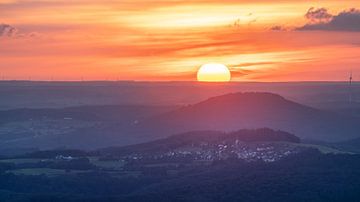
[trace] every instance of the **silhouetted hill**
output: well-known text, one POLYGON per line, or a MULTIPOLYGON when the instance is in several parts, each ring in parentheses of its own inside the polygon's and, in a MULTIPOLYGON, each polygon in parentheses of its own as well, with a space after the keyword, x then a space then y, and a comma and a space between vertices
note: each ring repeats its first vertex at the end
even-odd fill
POLYGON ((105 153, 114 155, 123 155, 131 153, 147 153, 145 154, 166 152, 177 149, 182 148, 197 147, 203 145, 215 145, 228 143, 241 142, 249 143, 256 142, 282 142, 299 143, 300 139, 294 135, 283 131, 276 131, 271 129, 265 128, 261 129, 247 130, 248 129, 239 130, 234 132, 226 133, 218 131, 195 131, 174 135, 167 138, 162 139, 140 144, 121 147, 116 147, 108 148, 100 150, 99 149, 100 153, 105 153))
POLYGON ((242 128, 258 128, 265 127, 287 131, 293 133, 302 138, 313 139, 317 139, 327 141, 338 141, 358 137, 360 136, 360 119, 349 117, 331 112, 323 111, 293 102, 275 94, 269 93, 233 93, 211 98, 202 102, 184 107, 179 109, 153 118, 141 125, 147 127, 151 130, 157 131, 159 128, 161 132, 169 133, 182 132, 193 130, 215 130, 230 131, 242 128))

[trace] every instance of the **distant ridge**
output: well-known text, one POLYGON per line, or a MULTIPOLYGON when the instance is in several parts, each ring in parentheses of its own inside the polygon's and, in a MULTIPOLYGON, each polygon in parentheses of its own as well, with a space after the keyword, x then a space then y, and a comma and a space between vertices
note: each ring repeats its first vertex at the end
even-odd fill
MULTIPOLYGON (((57 109, 20 109, 0 111, 0 122, 3 128, 1 139, 1 151, 11 151, 16 147, 20 151, 28 148, 49 149, 59 148, 76 149, 93 149, 119 145, 137 144, 167 137, 174 134, 178 134, 190 131, 219 131, 230 132, 245 129, 270 128, 276 130, 286 131, 300 138, 313 141, 318 139, 322 142, 337 142, 360 138, 360 119, 313 108, 288 100, 276 94, 257 92, 249 92, 247 93, 233 93, 209 98, 191 105, 180 107, 151 106, 127 105, 82 106, 57 109), (48 123, 51 130, 43 130, 43 123, 48 123), (33 130, 29 130, 29 125, 33 125, 33 130), (12 131, 13 127, 20 128, 12 131)), ((143 100, 147 97, 142 94, 143 100)))

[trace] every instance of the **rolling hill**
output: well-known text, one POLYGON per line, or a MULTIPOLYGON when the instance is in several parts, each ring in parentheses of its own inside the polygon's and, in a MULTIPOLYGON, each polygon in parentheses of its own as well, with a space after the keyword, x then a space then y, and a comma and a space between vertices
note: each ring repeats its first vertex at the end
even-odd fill
POLYGON ((142 153, 148 155, 154 153, 160 153, 167 152, 173 150, 177 150, 181 149, 190 150, 189 148, 203 147, 207 147, 211 145, 230 144, 239 143, 241 142, 247 145, 252 143, 265 142, 279 142, 296 143, 300 143, 300 139, 294 135, 283 131, 277 131, 270 129, 266 128, 257 129, 251 130, 244 129, 232 132, 226 133, 218 131, 194 131, 173 135, 169 137, 161 139, 140 144, 133 145, 121 147, 112 147, 99 150, 102 155, 106 154, 117 155, 122 155, 134 153, 142 153))
POLYGON ((244 128, 259 128, 266 127, 290 132, 302 138, 326 141, 340 141, 358 137, 360 136, 360 119, 353 117, 349 117, 332 112, 325 111, 306 106, 286 99, 276 94, 268 93, 253 92, 251 93, 234 93, 210 98, 202 102, 193 105, 189 105, 181 108, 152 118, 142 123, 137 127, 144 127, 159 134, 171 134, 195 130, 211 130, 232 131, 244 128))

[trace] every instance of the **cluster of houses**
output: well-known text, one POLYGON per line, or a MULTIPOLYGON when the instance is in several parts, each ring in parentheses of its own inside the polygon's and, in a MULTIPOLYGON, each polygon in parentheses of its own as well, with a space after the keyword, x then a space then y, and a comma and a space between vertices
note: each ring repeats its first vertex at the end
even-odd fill
POLYGON ((255 161, 274 162, 292 154, 298 153, 304 149, 303 147, 296 146, 292 144, 283 143, 279 142, 257 143, 246 143, 238 141, 225 143, 217 144, 210 144, 192 145, 184 147, 179 148, 165 152, 143 153, 134 153, 125 157, 126 159, 130 159, 136 161, 143 161, 147 160, 158 161, 167 161, 171 160, 173 161, 180 160, 203 161, 225 160, 230 158, 235 159, 241 159, 247 161, 255 161))

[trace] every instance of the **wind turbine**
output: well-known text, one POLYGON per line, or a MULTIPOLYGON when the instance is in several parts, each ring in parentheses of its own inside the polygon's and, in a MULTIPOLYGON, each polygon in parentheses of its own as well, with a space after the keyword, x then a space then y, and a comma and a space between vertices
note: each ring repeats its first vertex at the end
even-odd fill
POLYGON ((353 101, 352 92, 353 77, 353 73, 351 69, 349 80, 349 103, 351 108, 351 106, 353 101))

